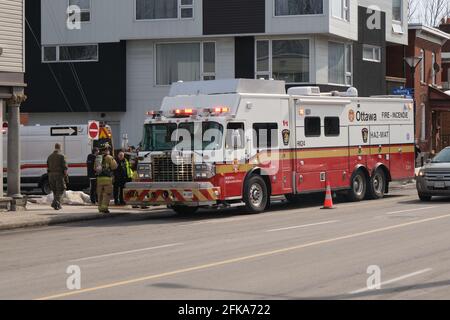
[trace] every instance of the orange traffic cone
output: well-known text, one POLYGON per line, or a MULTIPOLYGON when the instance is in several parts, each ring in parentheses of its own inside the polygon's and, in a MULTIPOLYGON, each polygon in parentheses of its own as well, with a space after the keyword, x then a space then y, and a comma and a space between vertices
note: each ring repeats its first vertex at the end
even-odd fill
POLYGON ((327 182, 326 192, 325 197, 324 205, 322 209, 333 209, 333 201, 332 197, 331 186, 329 182, 327 182))

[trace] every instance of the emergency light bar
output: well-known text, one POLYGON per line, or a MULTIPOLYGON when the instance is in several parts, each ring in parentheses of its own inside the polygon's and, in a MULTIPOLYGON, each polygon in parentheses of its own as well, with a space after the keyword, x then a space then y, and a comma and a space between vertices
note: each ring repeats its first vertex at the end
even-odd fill
POLYGON ((197 110, 190 108, 187 108, 183 109, 176 109, 172 111, 172 114, 176 117, 186 117, 191 116, 197 114, 197 110))
POLYGON ((207 113, 214 114, 222 114, 229 113, 231 111, 229 107, 228 107, 219 106, 219 107, 210 108, 203 110, 207 113))
POLYGON ((161 118, 163 115, 163 111, 149 111, 145 114, 148 116, 153 118, 151 119, 161 118))

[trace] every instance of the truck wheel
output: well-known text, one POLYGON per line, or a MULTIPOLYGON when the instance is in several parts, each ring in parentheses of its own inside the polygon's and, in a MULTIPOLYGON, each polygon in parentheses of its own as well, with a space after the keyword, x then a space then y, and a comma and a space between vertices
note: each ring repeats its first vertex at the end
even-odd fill
POLYGON ((420 200, 424 202, 427 202, 431 201, 432 197, 432 196, 425 195, 421 194, 418 195, 420 200))
POLYGON ((198 209, 198 207, 193 207, 177 205, 178 206, 173 206, 170 208, 178 214, 181 215, 190 215, 196 213, 198 209))
POLYGON ((354 174, 351 181, 351 188, 348 194, 348 199, 352 202, 357 202, 361 201, 365 198, 367 187, 367 181, 366 176, 362 170, 357 170, 354 174))
POLYGON ((383 170, 381 169, 377 169, 370 179, 369 181, 368 190, 368 198, 371 199, 379 199, 383 198, 385 194, 386 184, 386 176, 383 170))
POLYGON ((52 190, 51 192, 49 181, 47 177, 46 179, 44 179, 41 183, 41 190, 44 195, 47 195, 51 194, 52 190))
POLYGON ((300 195, 296 194, 286 194, 285 196, 287 201, 290 203, 295 204, 301 203, 303 199, 304 198, 300 195))
POLYGON ((259 213, 264 211, 268 205, 269 201, 269 198, 266 184, 262 177, 257 175, 253 175, 246 181, 244 189, 244 201, 246 205, 247 210, 253 213, 259 213))

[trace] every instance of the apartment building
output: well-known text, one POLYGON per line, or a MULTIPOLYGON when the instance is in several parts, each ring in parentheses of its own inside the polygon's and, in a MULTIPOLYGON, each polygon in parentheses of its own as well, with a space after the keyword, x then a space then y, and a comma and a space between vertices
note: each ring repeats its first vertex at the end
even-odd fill
POLYGON ((344 90, 350 86, 356 86, 362 96, 384 94, 386 90, 386 46, 391 45, 406 45, 408 40, 407 18, 407 0, 381 0, 373 7, 373 1, 363 0, 94 0, 28 0, 27 16, 30 26, 26 37, 32 59, 27 62, 28 72, 27 81, 34 85, 28 90, 29 99, 26 103, 30 124, 67 123, 83 123, 90 119, 97 119, 110 123, 117 139, 127 132, 131 145, 140 142, 143 121, 147 111, 157 109, 172 82, 234 78, 260 78, 285 80, 288 86, 316 85, 325 90, 344 90), (76 4, 80 9, 80 29, 68 27, 67 8, 76 4))

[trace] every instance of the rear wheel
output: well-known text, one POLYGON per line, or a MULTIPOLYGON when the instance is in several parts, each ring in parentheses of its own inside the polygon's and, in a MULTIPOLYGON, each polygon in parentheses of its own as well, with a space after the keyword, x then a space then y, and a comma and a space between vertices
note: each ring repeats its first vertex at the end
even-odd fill
POLYGON ((362 170, 357 170, 352 177, 351 184, 351 188, 349 192, 348 193, 348 199, 353 202, 355 202, 362 201, 365 197, 367 189, 367 180, 366 176, 362 170))
POLYGON ((198 211, 198 207, 182 206, 176 205, 178 206, 173 206, 170 208, 178 214, 183 215, 190 215, 195 213, 198 211))
POLYGON ((371 199, 380 199, 384 197, 386 189, 386 176, 383 170, 381 169, 377 169, 370 179, 369 181, 368 190, 368 198, 371 199))
POLYGON ((431 201, 432 197, 432 196, 427 195, 419 194, 419 199, 424 202, 428 202, 431 201))
POLYGON ((269 197, 266 184, 262 177, 257 175, 253 175, 246 181, 244 189, 244 201, 246 205, 247 210, 253 213, 259 213, 265 210, 269 203, 269 197))
POLYGON ((45 178, 41 183, 41 190, 44 195, 48 195, 51 194, 52 191, 51 190, 48 178, 45 178))

